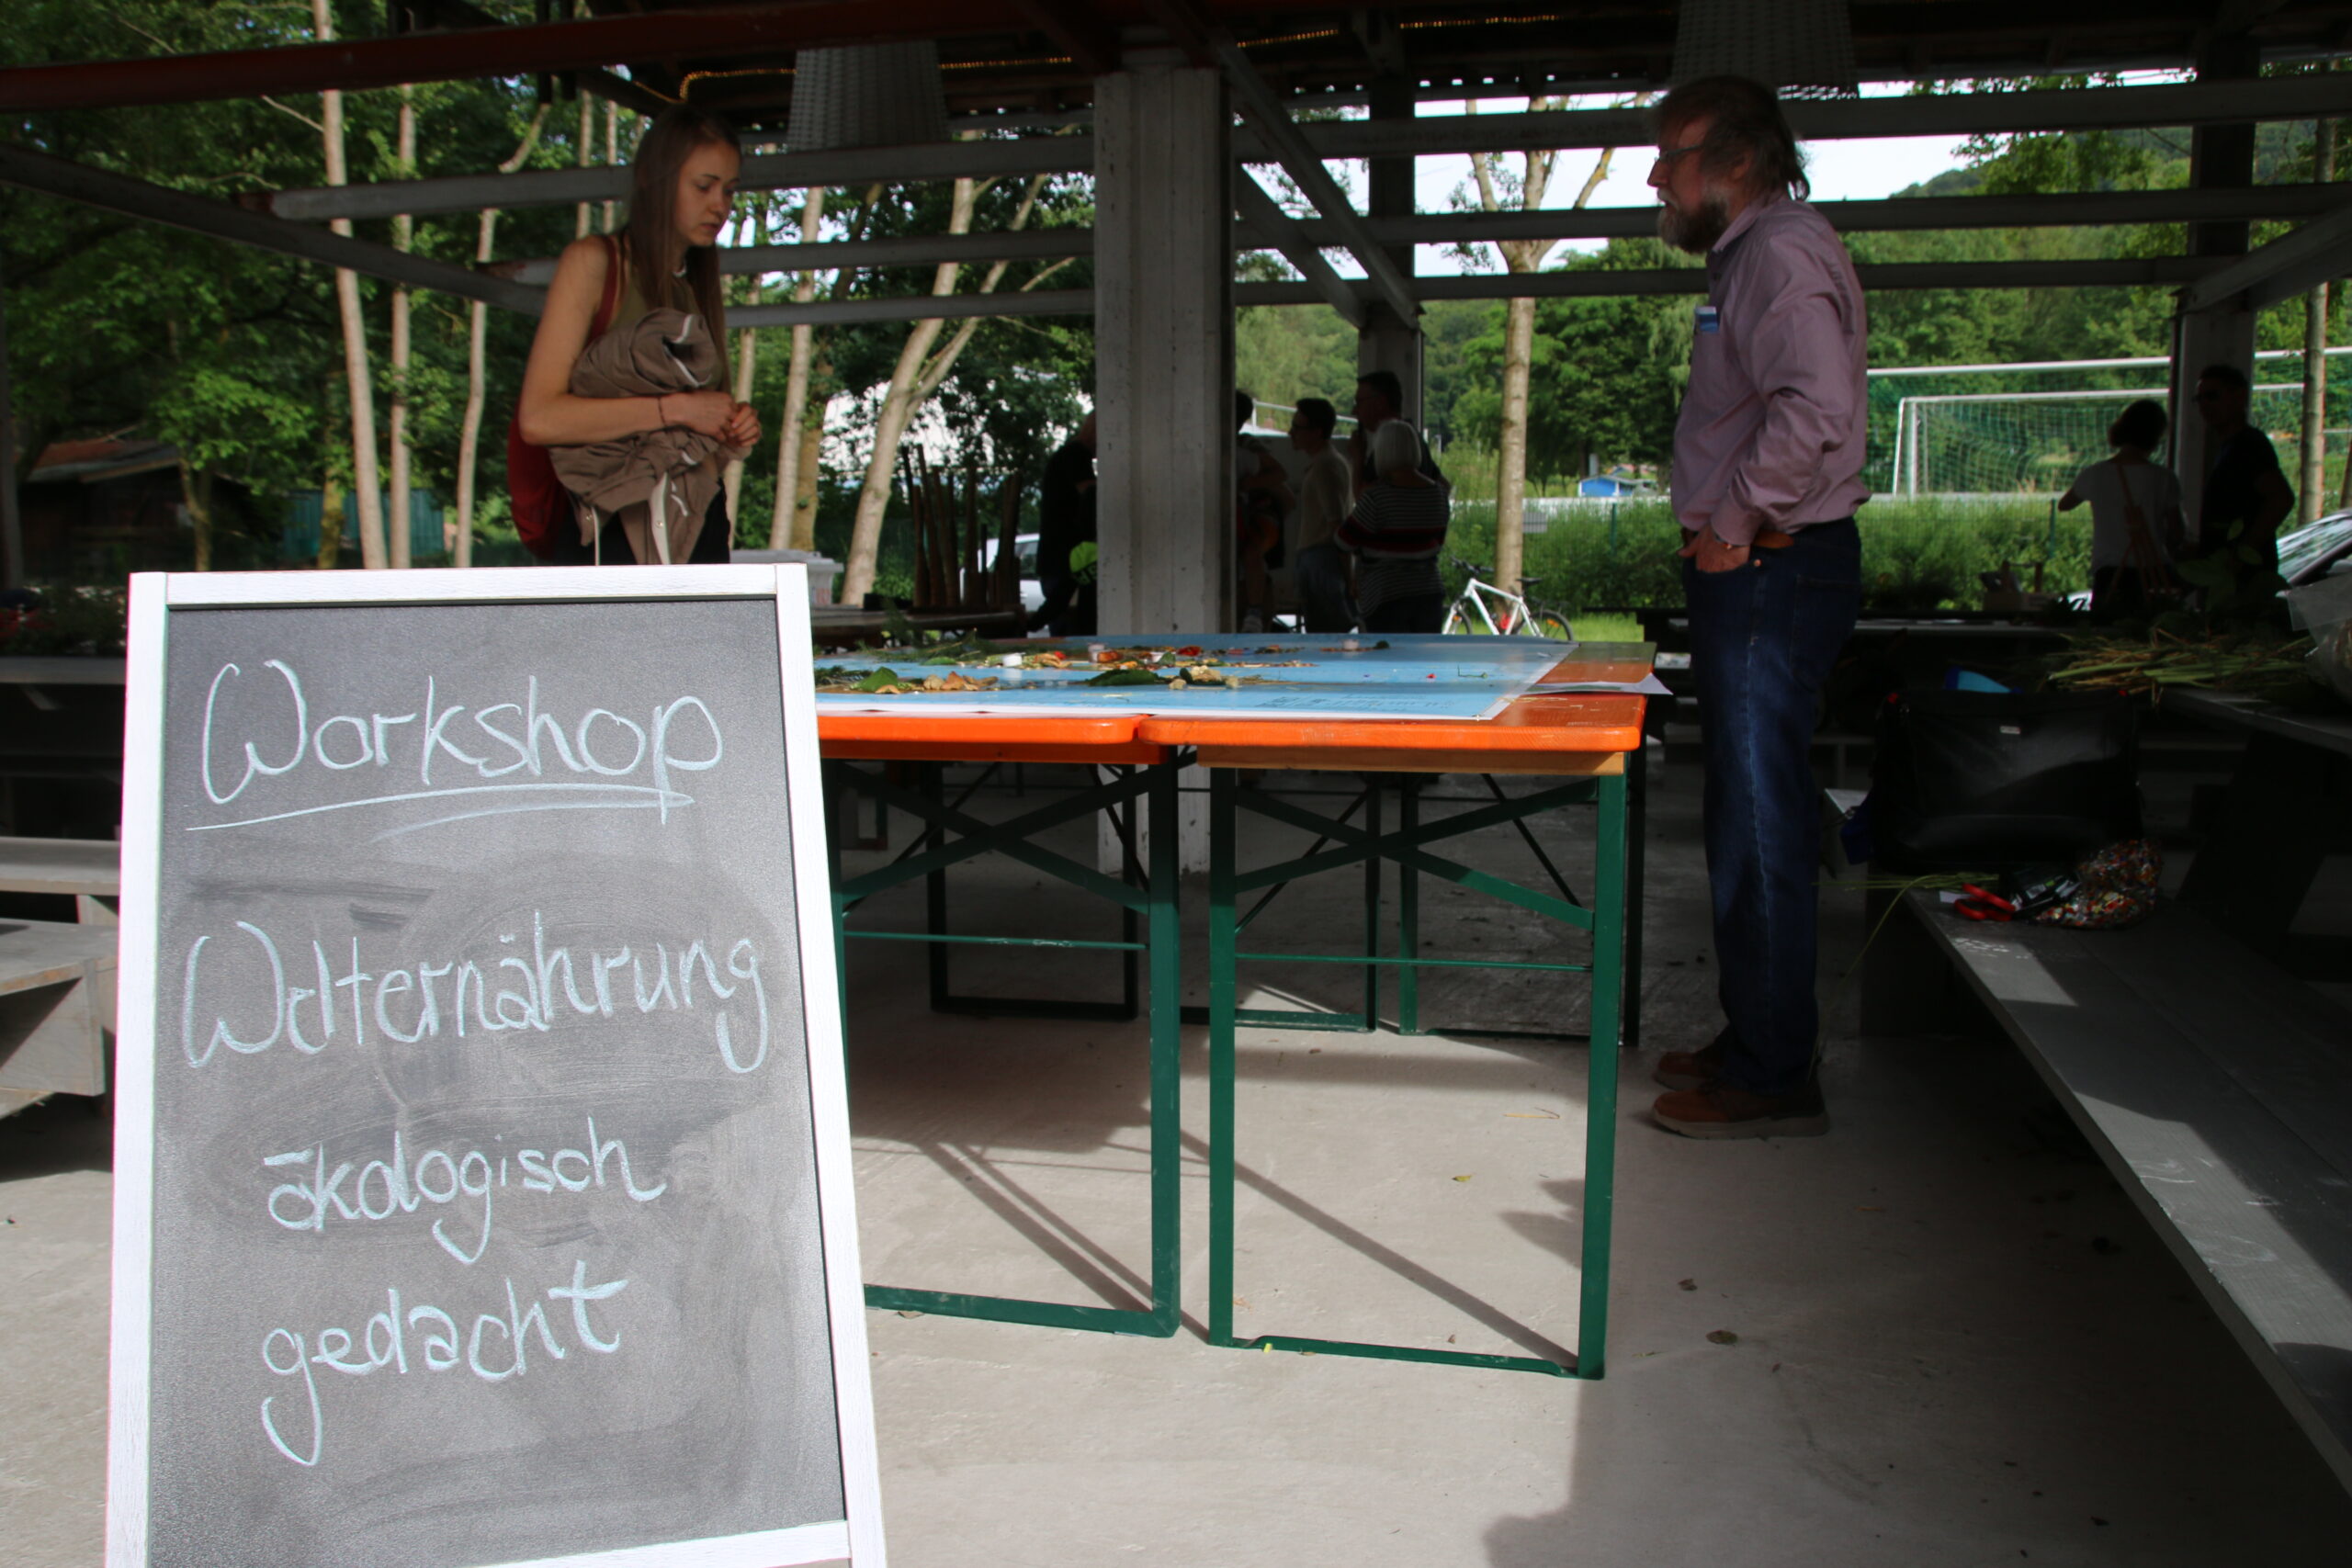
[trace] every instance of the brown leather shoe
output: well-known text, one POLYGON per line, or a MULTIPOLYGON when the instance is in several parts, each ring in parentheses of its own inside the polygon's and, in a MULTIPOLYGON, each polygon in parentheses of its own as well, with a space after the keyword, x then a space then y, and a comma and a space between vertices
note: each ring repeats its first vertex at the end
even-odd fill
POLYGON ((1701 1089, 1714 1082, 1722 1067, 1724 1052, 1719 1040, 1695 1051, 1665 1053, 1652 1074, 1654 1081, 1669 1089, 1685 1091, 1701 1089))
POLYGON ((1817 1084, 1786 1096, 1759 1096, 1719 1081, 1699 1089, 1672 1092, 1659 1097, 1653 1106, 1653 1117, 1666 1129, 1692 1138, 1721 1139, 1823 1135, 1828 1129, 1828 1119, 1817 1084))

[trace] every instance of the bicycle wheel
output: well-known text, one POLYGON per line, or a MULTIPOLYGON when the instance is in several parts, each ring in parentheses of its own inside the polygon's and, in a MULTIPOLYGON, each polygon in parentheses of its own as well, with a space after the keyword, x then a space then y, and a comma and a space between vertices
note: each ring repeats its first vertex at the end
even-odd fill
POLYGON ((1564 616, 1553 612, 1542 611, 1532 615, 1529 626, 1529 635, 1540 637, 1563 641, 1575 641, 1573 628, 1564 616))
POLYGON ((1467 612, 1463 604, 1457 601, 1450 609, 1442 628, 1443 635, 1454 636, 1472 635, 1475 629, 1467 612))

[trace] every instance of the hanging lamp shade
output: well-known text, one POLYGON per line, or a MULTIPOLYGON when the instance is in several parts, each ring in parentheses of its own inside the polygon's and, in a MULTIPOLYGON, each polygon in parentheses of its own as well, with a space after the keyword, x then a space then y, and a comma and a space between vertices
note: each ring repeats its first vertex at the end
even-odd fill
POLYGON ((796 152, 845 148, 903 145, 947 141, 943 87, 936 42, 923 40, 798 51, 787 133, 787 148, 796 152))
POLYGON ((1850 98, 1859 95, 1851 25, 1848 0, 1680 0, 1670 80, 1678 85, 1703 77, 1727 74, 1746 77, 1771 87, 1784 99, 1850 98))

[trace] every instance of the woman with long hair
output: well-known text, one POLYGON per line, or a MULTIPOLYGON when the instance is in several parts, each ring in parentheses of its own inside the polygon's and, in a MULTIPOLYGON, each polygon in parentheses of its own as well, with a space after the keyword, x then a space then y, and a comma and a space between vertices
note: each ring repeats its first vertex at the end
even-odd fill
MULTIPOLYGON (((662 113, 642 137, 632 164, 628 221, 617 234, 578 239, 560 256, 526 367, 518 410, 519 434, 532 445, 553 447, 584 446, 671 430, 691 431, 717 444, 704 463, 715 468, 756 445, 762 433, 756 412, 726 389, 724 304, 717 243, 730 217, 741 158, 738 139, 724 120, 680 105, 662 113), (705 389, 647 396, 579 396, 571 391, 573 377, 606 300, 612 302, 605 333, 629 331, 656 310, 670 309, 698 316, 718 353, 719 370, 705 389)), ((635 555, 617 517, 603 524, 601 535, 564 542, 567 559, 630 562, 635 555)), ((698 563, 728 560, 729 540, 722 497, 714 499, 685 559, 698 563)))
POLYGON ((2093 513, 2093 614, 2102 619, 2145 615, 2165 593, 2177 591, 2170 567, 2181 552, 2184 531, 2180 486, 2173 473, 2152 459, 2168 432, 2168 418, 2162 404, 2143 398, 2129 404, 2110 426, 2108 438, 2114 456, 2083 469, 2056 505, 2060 511, 2072 511, 2087 501, 2093 513))

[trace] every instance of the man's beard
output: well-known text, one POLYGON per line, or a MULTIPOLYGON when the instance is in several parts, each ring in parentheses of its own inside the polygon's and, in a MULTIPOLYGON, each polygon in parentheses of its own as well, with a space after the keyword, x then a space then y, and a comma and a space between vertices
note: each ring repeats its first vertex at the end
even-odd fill
POLYGON ((1705 254, 1721 238, 1732 220, 1728 199, 1722 191, 1712 188, 1705 191, 1696 208, 1682 209, 1661 204, 1657 224, 1658 236, 1668 244, 1690 254, 1705 254))

